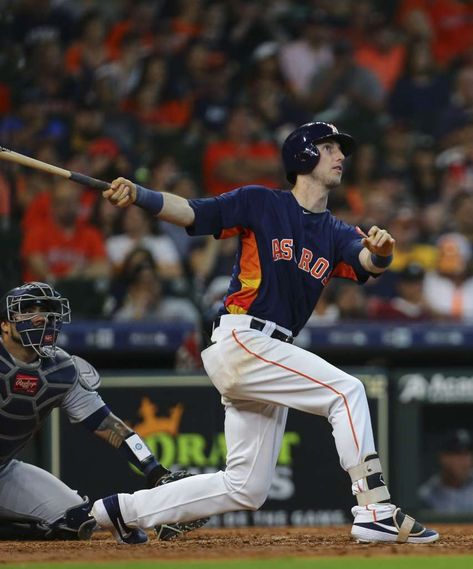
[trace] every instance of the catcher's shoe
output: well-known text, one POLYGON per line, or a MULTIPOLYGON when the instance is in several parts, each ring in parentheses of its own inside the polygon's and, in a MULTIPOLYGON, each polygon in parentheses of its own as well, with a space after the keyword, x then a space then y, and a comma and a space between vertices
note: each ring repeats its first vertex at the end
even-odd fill
POLYGON ((139 528, 134 528, 128 527, 125 523, 121 513, 117 494, 115 494, 95 502, 91 511, 92 516, 95 518, 100 528, 108 530, 112 533, 118 544, 142 544, 148 542, 148 537, 145 531, 139 528))
MULTIPOLYGON (((189 532, 202 527, 209 521, 208 517, 185 522, 177 522, 158 525, 154 527, 158 539, 167 541, 176 539, 189 532)), ((161 486, 187 478, 193 475, 190 472, 182 470, 180 471, 168 472, 155 483, 155 486, 161 486)))
POLYGON ((165 524, 159 525, 154 528, 158 539, 168 541, 176 539, 180 537, 184 534, 199 528, 205 525, 209 518, 201 519, 189 522, 178 522, 169 524, 165 524))
POLYGON ((380 504, 379 507, 371 506, 371 510, 368 507, 356 506, 351 509, 355 519, 352 527, 351 534, 357 541, 366 543, 371 542, 383 542, 414 543, 418 544, 435 542, 439 537, 439 533, 434 530, 426 528, 411 517, 403 513, 401 509, 391 504, 380 504))

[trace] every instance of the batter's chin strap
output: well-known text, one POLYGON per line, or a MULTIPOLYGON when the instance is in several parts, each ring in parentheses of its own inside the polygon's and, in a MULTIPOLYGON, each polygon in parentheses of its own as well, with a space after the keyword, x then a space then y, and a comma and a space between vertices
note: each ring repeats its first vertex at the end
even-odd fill
POLYGON ((365 506, 370 504, 386 502, 390 502, 390 494, 382 476, 382 469, 378 454, 371 454, 366 456, 363 462, 347 470, 353 483, 361 482, 361 491, 355 495, 359 506, 365 506))

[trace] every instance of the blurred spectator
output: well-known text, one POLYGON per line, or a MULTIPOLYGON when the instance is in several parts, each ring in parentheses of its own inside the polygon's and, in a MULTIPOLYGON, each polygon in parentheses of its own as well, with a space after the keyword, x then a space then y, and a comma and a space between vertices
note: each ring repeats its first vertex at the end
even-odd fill
POLYGON ((122 220, 123 212, 119 209, 115 207, 107 200, 97 199, 91 210, 89 221, 94 226, 101 232, 105 240, 114 235, 119 234, 122 224, 122 220))
POLYGON ((423 506, 437 512, 453 514, 473 512, 473 442, 470 432, 465 429, 458 429, 446 434, 441 441, 438 450, 438 460, 439 470, 419 488, 418 495, 423 506))
POLYGON ((283 139, 287 135, 286 130, 291 129, 294 124, 302 124, 311 120, 313 115, 296 102, 289 92, 287 83, 281 72, 278 55, 280 47, 276 41, 261 43, 255 50, 252 55, 247 78, 247 95, 253 109, 264 125, 268 132, 273 132, 275 137, 283 139))
POLYGON ((432 313, 441 318, 453 320, 469 320, 473 318, 473 277, 471 273, 471 262, 472 254, 470 245, 467 238, 457 233, 450 233, 440 237, 437 243, 438 255, 435 269, 426 273, 424 294, 432 313))
MULTIPOLYGON (((168 236, 174 244, 179 254, 182 263, 187 265, 192 239, 184 228, 161 220, 158 223, 162 234, 168 236)), ((196 185, 190 176, 184 173, 179 174, 175 174, 167 183, 164 187, 164 191, 174 194, 189 200, 199 198, 196 185)))
POLYGON ((402 199, 407 188, 407 182, 409 171, 409 163, 413 139, 413 132, 409 130, 406 124, 394 121, 387 124, 384 129, 382 140, 382 151, 380 154, 380 162, 379 167, 381 175, 387 178, 394 179, 404 184, 404 192, 397 192, 398 199, 402 199))
POLYGON ((125 16, 114 23, 110 31, 107 36, 106 43, 108 51, 112 60, 118 60, 121 56, 124 37, 131 34, 138 37, 143 51, 151 51, 155 45, 156 40, 155 35, 155 29, 158 3, 147 0, 135 0, 127 3, 125 16))
POLYGON ((402 74, 395 84, 389 98, 389 110, 394 119, 402 121, 409 125, 410 129, 424 133, 435 134, 437 118, 448 103, 449 93, 449 82, 446 76, 438 71, 432 55, 430 45, 426 42, 416 42, 410 45, 405 61, 404 70, 402 74))
POLYGON ((459 69, 455 76, 453 89, 450 94, 450 100, 437 119, 436 137, 444 148, 451 146, 455 146, 459 144, 459 137, 463 137, 461 129, 464 125, 473 122, 473 65, 468 65, 459 69))
POLYGON ((24 281, 41 281, 53 283, 60 279, 90 279, 105 278, 109 276, 109 265, 106 255, 103 237, 97 229, 85 222, 79 220, 79 211, 81 190, 79 186, 67 180, 59 179, 55 184, 52 195, 51 210, 51 215, 44 220, 42 224, 37 223, 25 231, 22 249, 22 256, 24 264, 24 281))
POLYGON ((74 76, 85 78, 86 75, 95 71, 110 58, 110 54, 105 43, 105 39, 106 29, 105 24, 99 12, 91 10, 83 15, 81 20, 78 25, 80 29, 79 38, 68 47, 65 56, 65 67, 68 73, 74 76))
POLYGON ((339 192, 331 196, 330 207, 334 213, 336 209, 343 217, 344 221, 348 222, 354 225, 359 225, 363 222, 367 207, 367 201, 372 194, 376 191, 378 161, 376 148, 374 144, 360 144, 357 148, 356 152, 348 165, 348 169, 345 178, 345 183, 344 192, 339 192), (347 210, 341 214, 338 208, 347 210))
POLYGON ((471 39, 473 35, 473 6, 470 1, 454 0, 402 0, 398 12, 398 18, 408 32, 412 30, 413 23, 417 21, 417 30, 421 29, 419 23, 423 26, 425 36, 432 36, 433 49, 436 60, 440 65, 445 66, 453 62, 471 46, 471 39), (416 19, 412 19, 413 12, 416 19))
POLYGON ((279 53, 281 68, 283 74, 294 95, 305 97, 310 93, 312 79, 321 69, 331 64, 333 57, 331 42, 331 29, 325 14, 314 13, 304 19, 300 26, 300 30, 296 35, 296 39, 292 40, 281 46, 279 53))
POLYGON ((199 314, 196 308, 188 299, 163 296, 163 285, 153 263, 143 262, 136 266, 130 276, 130 280, 122 304, 114 314, 113 319, 117 321, 141 321, 146 320, 174 322, 191 322, 198 327, 200 321, 199 314))
POLYGON ((440 170, 442 175, 441 179, 440 196, 446 206, 452 201, 459 192, 473 192, 473 118, 451 133, 451 138, 455 140, 455 144, 441 153, 437 158, 436 164, 440 170))
POLYGON ((358 64, 370 70, 378 79, 385 93, 389 93, 400 76, 404 65, 405 57, 405 47, 400 40, 400 35, 396 29, 387 22, 377 21, 372 24, 368 37, 370 41, 356 49, 355 59, 358 64))
POLYGON ((410 189, 410 193, 417 206, 421 207, 435 203, 440 199, 440 185, 438 172, 436 166, 436 155, 434 146, 430 139, 419 140, 415 145, 410 156, 410 164, 408 178, 408 182, 410 189))
POLYGON ((452 202, 451 206, 453 217, 453 227, 455 232, 457 232, 466 237, 469 242, 471 251, 473 254, 473 193, 464 192, 456 195, 452 202))
POLYGON ((389 231, 396 241, 395 255, 389 270, 399 272, 406 268, 409 263, 414 262, 419 264, 426 270, 431 270, 435 267, 437 258, 437 249, 432 245, 421 242, 421 230, 419 213, 414 207, 404 206, 393 217, 388 226, 389 231))
POLYGON ((205 150, 204 159, 204 184, 206 192, 210 195, 217 195, 246 184, 264 185, 277 188, 281 180, 279 150, 274 143, 257 139, 259 123, 253 113, 246 107, 236 107, 231 113, 227 122, 226 135, 222 140, 210 143, 205 150))
POLYGON ((367 301, 365 293, 361 287, 353 283, 341 280, 331 285, 330 295, 333 299, 331 306, 327 306, 327 309, 324 314, 329 321, 350 320, 366 320, 368 316, 367 311, 367 301))
POLYGON ((237 231, 230 230, 216 240, 213 236, 207 236, 198 240, 193 239, 191 243, 191 248, 189 256, 189 263, 191 268, 195 293, 199 296, 206 293, 213 284, 215 280, 232 274, 238 245, 237 231))
POLYGON ((354 59, 352 46, 347 40, 338 40, 333 47, 333 61, 313 75, 305 102, 309 110, 313 113, 316 120, 336 123, 339 129, 349 132, 360 142, 377 140, 380 133, 378 119, 383 108, 384 98, 383 88, 377 77, 368 69, 358 64, 354 59))
POLYGON ((431 318, 431 312, 424 298, 424 280, 425 272, 422 266, 417 263, 409 263, 398 273, 395 286, 396 290, 396 294, 393 299, 372 298, 369 303, 368 310, 370 318, 378 320, 415 321, 422 321, 431 318))
POLYGON ((121 57, 113 61, 103 63, 97 70, 97 75, 104 79, 109 83, 109 87, 115 94, 118 100, 122 100, 128 96, 137 86, 142 75, 145 54, 140 43, 140 38, 136 35, 129 33, 122 38, 120 47, 121 53, 121 57))
POLYGON ((137 207, 125 209, 122 220, 122 233, 108 237, 106 241, 107 253, 115 273, 119 271, 128 253, 136 247, 142 247, 148 249, 152 255, 157 269, 162 279, 179 279, 184 275, 178 252, 171 239, 165 235, 157 235, 152 233, 152 218, 148 213, 137 207))

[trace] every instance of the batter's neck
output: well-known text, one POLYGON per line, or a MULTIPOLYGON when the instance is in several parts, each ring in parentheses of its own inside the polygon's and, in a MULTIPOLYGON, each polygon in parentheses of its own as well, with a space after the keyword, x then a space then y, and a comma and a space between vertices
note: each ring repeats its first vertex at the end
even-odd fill
POLYGON ((292 192, 299 205, 310 212, 316 213, 323 212, 327 209, 328 195, 329 191, 325 188, 312 186, 310 187, 304 184, 296 184, 293 189, 292 192))

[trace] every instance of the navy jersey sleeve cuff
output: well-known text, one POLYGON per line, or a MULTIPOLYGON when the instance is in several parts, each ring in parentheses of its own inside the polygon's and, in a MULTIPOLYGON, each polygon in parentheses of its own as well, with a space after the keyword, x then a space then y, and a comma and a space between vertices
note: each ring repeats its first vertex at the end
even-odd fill
POLYGON ((195 215, 194 223, 186 228, 187 233, 191 236, 210 235, 218 236, 221 232, 222 228, 222 219, 220 207, 217 198, 205 198, 201 199, 189 200, 189 204, 194 211, 195 215))
POLYGON ((361 264, 359 259, 359 255, 361 251, 364 247, 361 240, 355 240, 350 242, 346 248, 343 255, 344 261, 352 267, 355 272, 359 282, 362 283, 366 282, 370 276, 376 277, 380 275, 377 273, 371 273, 366 270, 361 264))
POLYGON ((104 405, 81 422, 82 426, 83 425, 92 432, 95 432, 102 422, 111 412, 107 405, 104 405))

